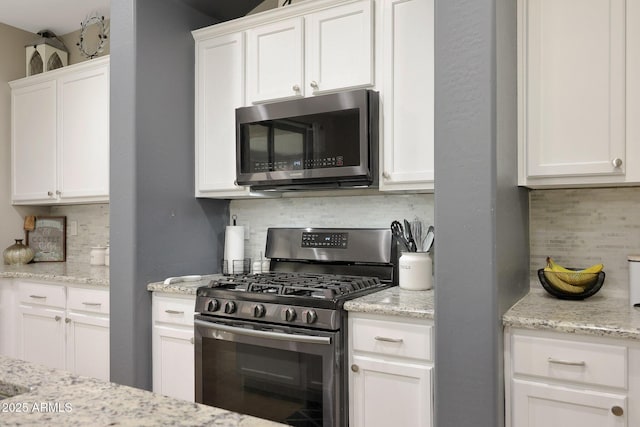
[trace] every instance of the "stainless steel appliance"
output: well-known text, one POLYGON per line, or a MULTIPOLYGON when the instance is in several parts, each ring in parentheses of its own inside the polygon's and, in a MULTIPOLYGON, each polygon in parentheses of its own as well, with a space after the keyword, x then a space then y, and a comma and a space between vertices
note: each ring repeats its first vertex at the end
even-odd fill
POLYGON ((271 260, 271 272, 262 274, 225 276, 197 290, 195 324, 195 393, 197 402, 297 426, 348 426, 348 408, 346 358, 348 334, 344 301, 392 286, 394 280, 396 255, 390 229, 283 229, 268 229, 266 254, 271 260))
POLYGON ((236 132, 237 184, 250 186, 255 190, 303 190, 316 188, 360 187, 377 186, 378 142, 379 112, 377 92, 366 90, 352 91, 240 108, 236 109, 236 132))

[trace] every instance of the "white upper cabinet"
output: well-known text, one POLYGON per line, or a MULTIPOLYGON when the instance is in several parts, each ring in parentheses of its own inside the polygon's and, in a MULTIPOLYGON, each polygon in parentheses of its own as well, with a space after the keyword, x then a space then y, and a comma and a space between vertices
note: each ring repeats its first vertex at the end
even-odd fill
POLYGON ((624 0, 519 0, 518 4, 519 130, 519 184, 533 187, 595 185, 640 182, 638 125, 633 123, 638 114, 638 51, 640 41, 638 37, 638 5, 624 0))
POLYGON ((250 194, 248 188, 235 185, 236 173, 235 108, 242 106, 244 95, 244 33, 235 33, 211 38, 196 38, 196 79, 195 102, 196 128, 195 132, 196 144, 195 156, 196 174, 196 197, 236 197, 250 194))
POLYGON ((303 39, 303 20, 300 16, 247 30, 247 97, 251 104, 276 99, 284 99, 304 96, 303 39))
POLYGON ((44 204, 105 202, 109 200, 109 57, 89 61, 11 82, 12 94, 12 199, 14 204, 44 204))
POLYGON ((381 145, 380 190, 433 190, 434 186, 434 7, 433 0, 389 0, 380 2, 382 27, 381 36, 382 53, 381 57, 382 81, 383 141, 381 145))
POLYGON ((304 15, 297 16, 258 26, 247 30, 247 104, 251 104, 327 93, 348 89, 371 86, 374 82, 373 59, 373 25, 372 0, 351 2, 304 15))

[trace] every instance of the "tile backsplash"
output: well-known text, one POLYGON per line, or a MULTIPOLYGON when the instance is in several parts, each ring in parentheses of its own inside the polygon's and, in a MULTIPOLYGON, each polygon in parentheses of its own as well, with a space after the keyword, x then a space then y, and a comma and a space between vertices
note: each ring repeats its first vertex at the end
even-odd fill
POLYGON ((544 267, 546 257, 550 256, 563 265, 571 267, 584 267, 601 262, 605 265, 606 280, 601 292, 621 294, 628 294, 628 265, 627 256, 631 254, 640 254, 640 188, 636 187, 616 188, 545 190, 535 190, 530 192, 530 219, 531 283, 540 286, 536 274, 536 269, 544 267))
POLYGON ((249 240, 245 240, 245 256, 258 260, 265 249, 267 227, 336 227, 359 228, 388 228, 394 219, 404 219, 411 220, 417 217, 427 225, 433 224, 434 212, 434 194, 412 194, 405 195, 346 196, 342 197, 299 197, 271 199, 231 200, 230 215, 237 215, 237 225, 249 226, 249 240))
POLYGON ((90 248, 96 246, 105 246, 109 240, 109 204, 90 204, 84 205, 52 206, 50 216, 67 216, 67 262, 76 262, 89 264, 90 260, 90 248), (77 221, 77 235, 73 236, 71 222, 77 221))

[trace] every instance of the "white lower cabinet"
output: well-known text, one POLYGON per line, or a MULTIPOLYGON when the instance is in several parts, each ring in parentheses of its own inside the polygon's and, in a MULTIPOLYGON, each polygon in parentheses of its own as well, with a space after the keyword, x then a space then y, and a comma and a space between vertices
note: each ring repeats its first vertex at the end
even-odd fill
POLYGON ((28 282, 17 282, 17 342, 16 354, 18 358, 50 367, 67 370, 75 374, 89 376, 109 381, 109 290, 69 288, 63 285, 28 282))
POLYGON ((432 325, 431 321, 349 312, 349 397, 350 427, 363 426, 370 427, 395 425, 404 427, 413 426, 431 426, 433 406, 432 389, 432 325))
POLYGON ((606 338, 573 335, 542 331, 511 330, 507 328, 505 335, 505 355, 506 427, 537 427, 560 426, 591 427, 627 427, 639 425, 640 388, 639 349, 634 343, 606 338))
POLYGON ((163 294, 154 293, 152 298, 153 334, 152 338, 153 354, 153 391, 168 396, 194 402, 195 383, 194 320, 195 296, 190 296, 163 294))

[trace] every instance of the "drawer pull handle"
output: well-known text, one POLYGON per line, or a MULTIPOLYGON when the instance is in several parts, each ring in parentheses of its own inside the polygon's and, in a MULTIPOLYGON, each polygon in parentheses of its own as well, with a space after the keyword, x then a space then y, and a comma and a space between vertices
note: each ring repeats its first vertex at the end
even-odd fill
POLYGON ((549 357, 548 360, 549 363, 573 366, 585 366, 587 362, 583 361, 573 361, 558 359, 553 358, 549 357))
POLYGON ((82 302, 83 305, 90 306, 98 307, 101 306, 101 303, 86 302, 82 302))
POLYGON ((30 298, 37 299, 46 299, 46 296, 34 295, 29 295, 30 298))
POLYGON ((374 339, 378 341, 388 342, 395 343, 402 343, 404 339, 400 338, 390 338, 386 337, 376 336, 374 339))
POLYGON ((184 311, 171 310, 169 309, 164 311, 168 314, 181 315, 185 314, 184 313, 184 311))
POLYGON ((614 406, 611 408, 611 412, 616 416, 622 416, 624 413, 624 409, 619 406, 614 406))

